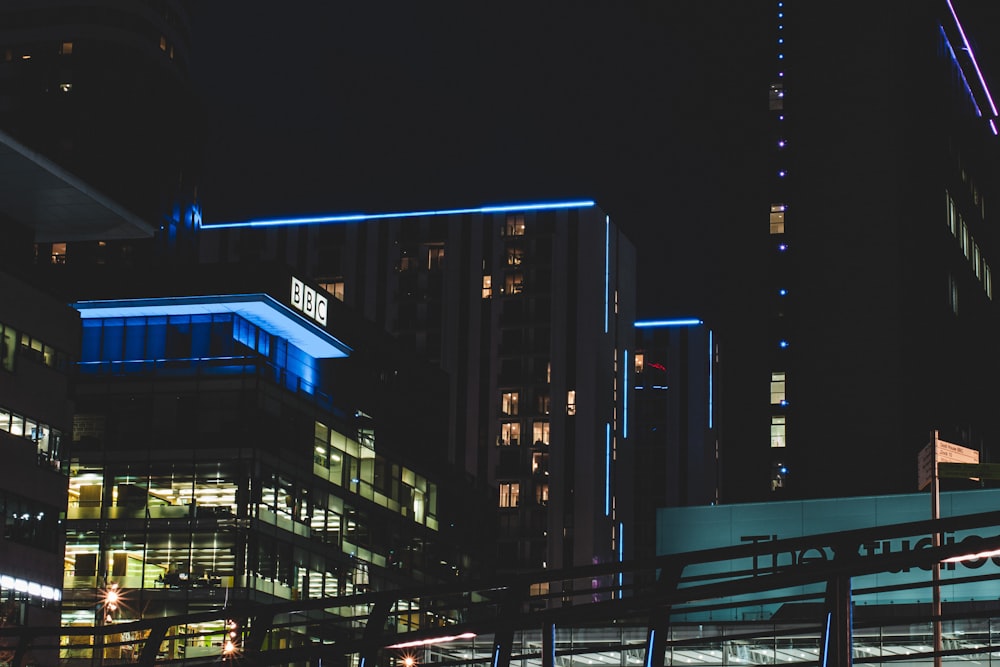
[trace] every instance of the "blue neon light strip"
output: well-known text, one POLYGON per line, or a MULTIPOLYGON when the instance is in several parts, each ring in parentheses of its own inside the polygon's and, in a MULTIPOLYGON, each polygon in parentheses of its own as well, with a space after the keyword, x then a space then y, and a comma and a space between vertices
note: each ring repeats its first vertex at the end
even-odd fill
POLYGON ((957 56, 951 43, 948 39, 943 27, 941 27, 940 32, 946 46, 953 62, 958 71, 960 77, 965 90, 975 109, 976 115, 981 118, 982 112, 969 84, 964 71, 959 62, 957 56))
POLYGON ((237 295, 224 295, 93 301, 76 302, 73 306, 83 319, 215 314, 220 313, 235 313, 272 335, 282 338, 315 359, 347 357, 352 349, 322 329, 266 294, 241 294, 237 295))
POLYGON ((609 326, 609 303, 610 281, 610 217, 606 216, 605 263, 605 292, 604 315, 604 332, 608 334, 609 326))
POLYGON ((238 222, 203 224, 203 229, 226 228, 279 226, 288 225, 304 225, 330 223, 362 222, 375 220, 468 214, 480 214, 576 208, 587 208, 597 206, 593 200, 576 200, 502 205, 493 205, 471 208, 443 209, 403 212, 366 214, 366 213, 341 214, 324 216, 266 219, 238 222))
POLYGON ((695 326, 703 324, 702 320, 694 318, 684 318, 682 319, 654 320, 637 321, 633 324, 635 328, 655 328, 685 326, 695 326))
POLYGON ((709 329, 708 341, 709 355, 708 390, 708 425, 709 429, 713 429, 713 381, 714 359, 713 330, 709 329))
POLYGON ((645 667, 652 667, 654 644, 655 646, 655 629, 650 629, 647 643, 646 652, 646 656, 645 667))
POLYGON ((610 423, 606 423, 606 462, 605 515, 610 517, 611 480, 611 428, 610 423))
MULTIPOLYGON (((623 533, 623 522, 619 522, 618 529, 618 562, 621 563, 624 561, 623 533)), ((619 587, 618 594, 619 599, 622 599, 623 595, 623 584, 624 582, 622 569, 619 569, 618 576, 618 583, 619 587)))
POLYGON ((967 52, 975 70, 980 84, 985 94, 993 116, 995 118, 999 115, 987 85, 977 61, 974 53, 969 43, 964 30, 957 16, 951 0, 946 0, 949 9, 957 27, 963 43, 963 49, 967 52))
POLYGON ((822 667, 826 667, 828 663, 829 652, 830 632, 832 612, 828 612, 826 620, 823 643, 823 654, 822 667))
POLYGON ((622 435, 623 439, 628 437, 628 408, 629 382, 630 367, 628 362, 629 354, 627 348, 624 351, 624 364, 623 383, 623 414, 622 435))

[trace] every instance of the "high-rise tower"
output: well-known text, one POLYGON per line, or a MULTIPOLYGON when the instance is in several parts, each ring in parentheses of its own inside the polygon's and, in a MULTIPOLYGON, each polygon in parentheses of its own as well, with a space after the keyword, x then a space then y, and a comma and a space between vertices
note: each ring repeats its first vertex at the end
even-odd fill
POLYGON ((623 512, 629 493, 625 414, 635 306, 635 251, 633 245, 592 201, 577 201, 393 214, 353 215, 212 225, 201 229, 203 256, 224 261, 283 260, 406 342, 416 352, 438 362, 451 375, 451 418, 450 457, 478 479, 490 482, 496 493, 499 566, 506 569, 570 566, 630 557, 622 548, 623 512))
MULTIPOLYGON (((158 231, 160 243, 193 258, 193 229, 198 221, 197 192, 200 164, 196 98, 189 74, 191 46, 189 9, 183 0, 147 0, 125 3, 106 0, 71 2, 63 0, 15 0, 0 7, 0 128, 21 145, 53 162, 158 231)), ((39 261, 111 264, 136 262, 138 255, 152 253, 151 244, 88 236, 86 241, 69 232, 63 237, 40 239, 39 261)))
POLYGON ((730 429, 729 500, 757 499, 777 495, 806 497, 914 491, 916 456, 934 428, 945 438, 976 449, 987 447, 996 433, 994 377, 996 310, 992 273, 997 265, 995 229, 998 110, 976 55, 973 28, 963 24, 959 0, 858 3, 776 0, 772 5, 773 52, 767 101, 769 134, 765 196, 756 219, 761 235, 769 235, 764 294, 753 328, 766 335, 753 382, 745 383, 742 407, 732 400, 726 404, 746 414, 745 428, 730 429))

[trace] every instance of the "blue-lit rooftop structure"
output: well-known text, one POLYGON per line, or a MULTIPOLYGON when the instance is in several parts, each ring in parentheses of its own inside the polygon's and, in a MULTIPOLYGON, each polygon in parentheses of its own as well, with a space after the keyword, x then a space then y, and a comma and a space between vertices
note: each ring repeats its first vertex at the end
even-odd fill
POLYGON ((347 357, 351 351, 347 345, 266 294, 250 294, 88 301, 73 304, 84 320, 100 318, 153 317, 195 315, 236 314, 269 334, 284 339, 315 359, 347 357))

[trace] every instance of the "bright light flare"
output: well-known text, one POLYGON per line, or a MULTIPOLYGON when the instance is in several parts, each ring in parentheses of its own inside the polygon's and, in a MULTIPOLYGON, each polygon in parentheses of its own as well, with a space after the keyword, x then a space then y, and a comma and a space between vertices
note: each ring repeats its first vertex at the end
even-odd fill
POLYGON ((1000 548, 988 551, 980 552, 972 554, 965 554, 944 559, 940 562, 947 563, 953 563, 991 558, 995 556, 1000 556, 1000 548))
POLYGON ((468 632, 453 636, 445 636, 407 642, 387 646, 384 648, 393 649, 399 649, 415 647, 436 644, 449 642, 461 639, 467 639, 475 637, 476 633, 468 632))

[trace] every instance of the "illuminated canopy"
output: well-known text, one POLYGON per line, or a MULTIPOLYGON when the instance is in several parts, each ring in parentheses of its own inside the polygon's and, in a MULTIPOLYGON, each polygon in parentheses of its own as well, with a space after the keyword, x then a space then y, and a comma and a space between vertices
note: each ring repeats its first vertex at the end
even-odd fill
POLYGON ((351 353, 351 348, 308 320, 266 294, 252 294, 199 296, 138 299, 88 301, 78 302, 73 305, 83 319, 235 313, 272 335, 282 338, 312 357, 317 359, 346 357, 351 353))
POLYGON ((50 160, 23 145, 6 133, 0 131, 0 212, 34 230, 36 242, 59 242, 95 239, 129 239, 153 237, 155 228, 50 160))
POLYGON ((263 227, 270 226, 360 222, 375 220, 467 214, 482 214, 576 208, 590 208, 597 204, 591 200, 580 200, 576 201, 563 201, 484 206, 475 208, 466 208, 371 214, 359 213, 309 217, 267 219, 225 223, 205 224, 203 228, 263 227))

